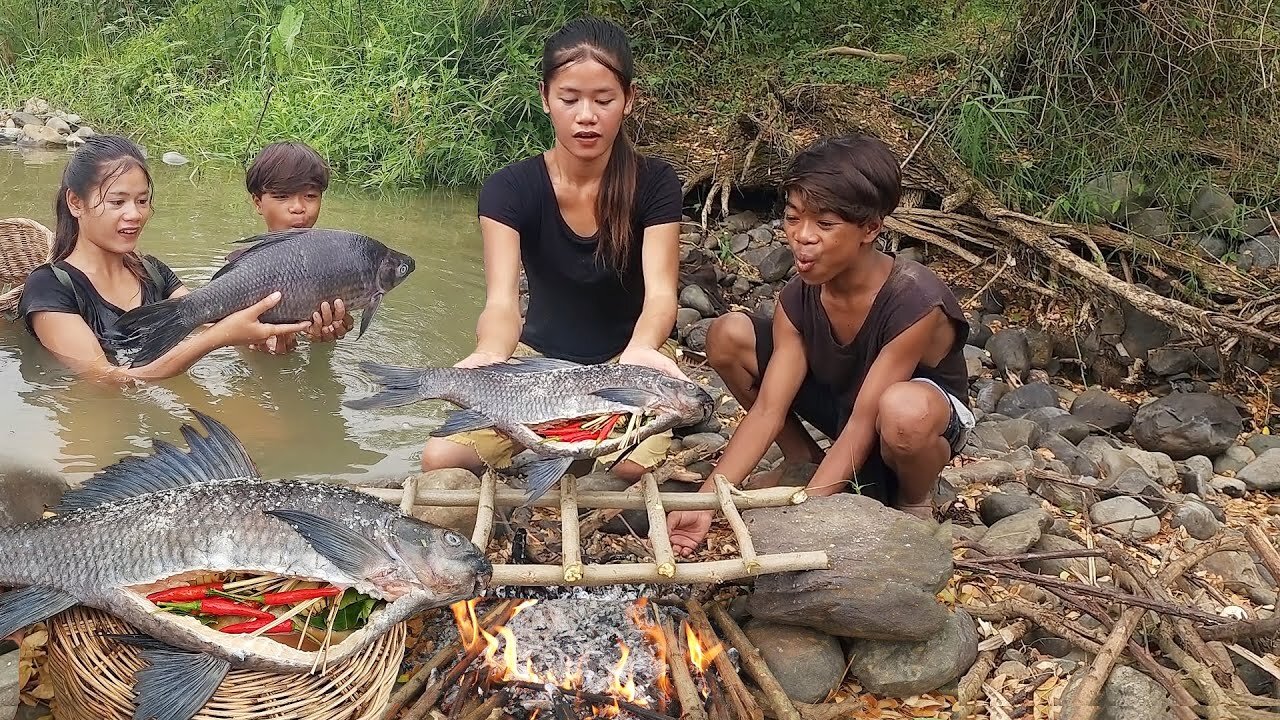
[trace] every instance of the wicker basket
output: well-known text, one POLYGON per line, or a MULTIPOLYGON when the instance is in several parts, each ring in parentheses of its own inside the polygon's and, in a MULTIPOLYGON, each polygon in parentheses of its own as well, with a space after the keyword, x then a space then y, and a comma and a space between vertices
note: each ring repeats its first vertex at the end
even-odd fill
POLYGON ((53 240, 53 233, 39 222, 24 218, 10 218, 0 220, 0 292, 0 314, 12 313, 17 307, 25 280, 33 269, 48 260, 53 240))
MULTIPOLYGON (((327 673, 310 675, 265 673, 254 671, 232 670, 206 705, 195 715, 193 720, 376 720, 384 712, 405 652, 406 625, 402 622, 351 659, 329 666, 327 673)), ((54 688, 53 712, 59 720, 130 720, 134 709, 132 676, 145 665, 136 649, 99 638, 99 632, 128 633, 137 632, 117 618, 90 608, 76 607, 49 620, 48 662, 47 671, 54 688)))

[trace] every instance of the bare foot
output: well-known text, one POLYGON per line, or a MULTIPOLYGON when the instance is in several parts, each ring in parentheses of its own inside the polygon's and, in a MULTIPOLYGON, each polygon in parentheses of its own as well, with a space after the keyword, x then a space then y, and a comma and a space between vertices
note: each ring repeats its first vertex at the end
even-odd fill
POLYGON ((934 510, 931 502, 927 502, 923 504, 912 505, 904 504, 898 506, 897 509, 903 512, 914 516, 924 520, 934 521, 934 510))

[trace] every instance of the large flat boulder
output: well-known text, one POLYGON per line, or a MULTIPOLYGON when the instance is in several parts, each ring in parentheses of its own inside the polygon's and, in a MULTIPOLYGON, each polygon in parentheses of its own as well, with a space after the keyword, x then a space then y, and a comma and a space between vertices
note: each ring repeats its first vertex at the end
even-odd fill
POLYGON ((829 497, 812 498, 801 505, 745 511, 744 518, 760 554, 826 550, 831 561, 831 569, 761 575, 747 604, 752 616, 774 622, 812 627, 836 636, 892 640, 925 640, 940 632, 949 615, 935 597, 952 575, 950 530, 918 519, 863 496, 845 493, 829 497))

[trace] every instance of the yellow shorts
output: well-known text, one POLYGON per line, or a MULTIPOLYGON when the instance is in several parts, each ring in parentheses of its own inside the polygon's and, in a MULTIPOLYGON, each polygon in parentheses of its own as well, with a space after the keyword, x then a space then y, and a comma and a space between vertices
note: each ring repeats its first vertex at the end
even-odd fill
MULTIPOLYGON (((512 460, 524 448, 506 436, 492 429, 484 429, 447 436, 446 440, 473 448, 486 465, 499 469, 510 467, 512 460)), ((655 467, 665 459, 671 446, 672 432, 668 431, 647 438, 628 454, 626 459, 649 469, 655 467)), ((523 343, 518 343, 512 357, 531 357, 541 355, 523 343)), ((618 451, 595 459, 597 469, 608 467, 622 452, 618 451)), ((675 361, 677 344, 669 339, 658 351, 675 361)), ((608 362, 617 362, 618 357, 614 357, 608 362)))

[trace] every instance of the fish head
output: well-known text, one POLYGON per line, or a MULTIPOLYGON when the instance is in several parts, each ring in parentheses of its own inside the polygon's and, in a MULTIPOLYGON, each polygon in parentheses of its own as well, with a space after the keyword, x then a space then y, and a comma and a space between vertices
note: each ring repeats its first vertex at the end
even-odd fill
POLYGON ((376 279, 378 292, 385 293, 390 291, 404 281, 416 268, 416 263, 413 257, 386 247, 378 264, 376 279))
POLYGON ((492 578, 493 566, 479 547, 455 531, 406 516, 397 518, 392 522, 389 543, 399 560, 412 572, 417 583, 437 597, 448 602, 473 598, 484 592, 492 578))
POLYGON ((705 389, 696 383, 680 378, 674 377, 658 371, 641 375, 640 382, 641 388, 654 398, 646 404, 646 409, 656 414, 660 421, 667 421, 673 426, 682 426, 698 424, 714 413, 714 401, 705 389))

